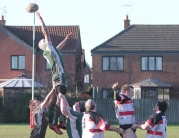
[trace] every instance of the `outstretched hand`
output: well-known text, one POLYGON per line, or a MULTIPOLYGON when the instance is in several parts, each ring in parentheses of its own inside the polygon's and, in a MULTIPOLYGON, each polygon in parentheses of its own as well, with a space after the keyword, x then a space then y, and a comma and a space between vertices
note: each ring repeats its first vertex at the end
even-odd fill
POLYGON ((40 18, 41 17, 39 12, 37 10, 36 15, 36 16, 40 18))
POLYGON ((115 90, 116 90, 118 86, 118 82, 117 82, 113 84, 112 89, 115 90))
POLYGON ((56 86, 60 85, 59 84, 59 82, 57 82, 53 81, 53 89, 56 89, 56 86))
POLYGON ((68 34, 67 33, 66 39, 68 39, 73 36, 75 35, 71 32, 68 34))

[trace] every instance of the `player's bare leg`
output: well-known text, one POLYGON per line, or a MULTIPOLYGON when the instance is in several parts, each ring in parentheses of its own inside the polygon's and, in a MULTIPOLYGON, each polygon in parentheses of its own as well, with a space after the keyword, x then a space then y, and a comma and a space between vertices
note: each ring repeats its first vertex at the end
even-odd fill
POLYGON ((136 134, 134 132, 130 127, 129 129, 125 130, 123 134, 123 138, 137 138, 136 134))

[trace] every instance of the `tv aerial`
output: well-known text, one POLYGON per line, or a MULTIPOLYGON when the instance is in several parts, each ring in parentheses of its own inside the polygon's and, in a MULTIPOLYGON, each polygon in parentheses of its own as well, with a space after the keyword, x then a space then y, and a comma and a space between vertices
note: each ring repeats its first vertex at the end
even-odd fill
POLYGON ((0 10, 2 10, 2 13, 1 14, 5 16, 5 21, 6 19, 6 7, 5 6, 1 8, 0 6, 0 10))
POLYGON ((131 19, 131 6, 133 5, 129 5, 125 4, 122 6, 129 7, 130 13, 130 21, 131 19))

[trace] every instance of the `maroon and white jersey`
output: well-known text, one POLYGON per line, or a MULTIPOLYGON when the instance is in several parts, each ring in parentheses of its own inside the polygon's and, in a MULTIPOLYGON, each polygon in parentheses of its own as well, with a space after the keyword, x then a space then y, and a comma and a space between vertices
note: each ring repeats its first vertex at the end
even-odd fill
POLYGON ((83 128, 82 138, 104 138, 104 131, 105 131, 106 129, 107 131, 110 126, 110 124, 108 124, 108 122, 98 113, 91 111, 87 111, 89 112, 85 112, 83 116, 82 123, 82 130, 83 128))
POLYGON ((123 94, 117 94, 116 97, 116 103, 115 101, 116 107, 116 116, 120 125, 133 124, 135 123, 135 116, 134 111, 133 100, 129 97, 123 94))
POLYGON ((160 112, 159 113, 155 113, 149 117, 149 119, 145 122, 150 126, 150 130, 147 130, 147 133, 146 138, 166 138, 166 131, 167 121, 164 113, 160 112))

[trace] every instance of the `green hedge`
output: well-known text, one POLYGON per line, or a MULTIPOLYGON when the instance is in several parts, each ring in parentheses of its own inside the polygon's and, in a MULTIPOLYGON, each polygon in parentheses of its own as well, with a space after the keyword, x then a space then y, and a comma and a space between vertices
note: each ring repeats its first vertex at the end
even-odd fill
MULTIPOLYGON (((22 94, 18 94, 18 96, 14 97, 0 98, 0 123, 29 123, 30 117, 29 102, 31 99, 31 94, 25 93, 20 93, 22 94)), ((53 117, 53 109, 55 105, 56 101, 56 99, 54 99, 54 101, 51 106, 49 112, 48 117, 49 115, 50 122, 52 121, 53 117)), ((66 99, 68 100, 70 106, 72 107, 72 105, 79 100, 75 98, 66 99)), ((42 101, 42 99, 40 95, 35 94, 35 99, 42 101)), ((63 116, 62 115, 63 121, 65 121, 65 117, 63 116)))
MULTIPOLYGON (((29 123, 29 115, 30 117, 29 110, 29 102, 31 98, 31 94, 25 93, 21 93, 17 95, 19 96, 12 97, 0 98, 0 123, 29 123)), ((41 96, 39 95, 35 95, 35 97, 39 100, 41 100, 41 96)))

